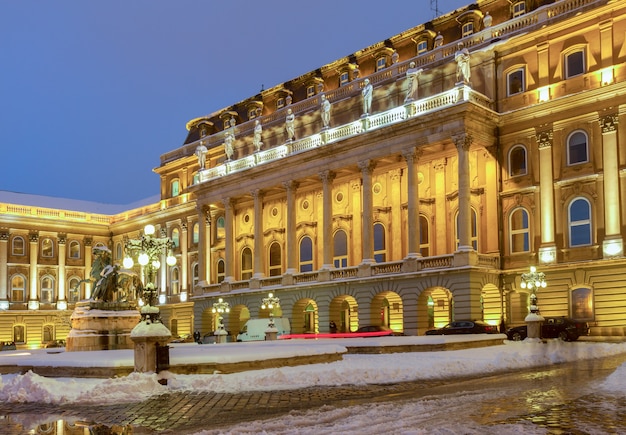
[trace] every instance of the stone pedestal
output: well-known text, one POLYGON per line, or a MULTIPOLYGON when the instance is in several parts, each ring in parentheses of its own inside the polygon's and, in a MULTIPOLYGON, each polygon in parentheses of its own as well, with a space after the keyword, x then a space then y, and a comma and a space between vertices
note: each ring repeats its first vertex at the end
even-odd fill
POLYGON ((219 329, 214 332, 215 338, 215 344, 226 343, 227 341, 228 332, 223 329, 219 329))
POLYGON ((541 341, 541 326, 544 320, 542 316, 536 313, 531 312, 526 316, 525 321, 527 324, 527 336, 526 340, 533 341, 541 341))
POLYGON ((151 372, 158 373, 157 360, 157 347, 167 347, 168 342, 171 337, 171 333, 161 322, 149 323, 145 321, 141 321, 133 330, 131 334, 132 341, 134 342, 134 368, 136 372, 151 372))
POLYGON ((66 340, 66 351, 90 351, 103 350, 132 349, 134 345, 130 337, 130 333, 140 320, 140 314, 134 306, 128 303, 110 302, 82 301, 77 303, 71 317, 72 328, 66 340))
POLYGON ((265 337, 266 341, 278 340, 277 339, 277 331, 273 331, 267 330, 265 332, 265 337))

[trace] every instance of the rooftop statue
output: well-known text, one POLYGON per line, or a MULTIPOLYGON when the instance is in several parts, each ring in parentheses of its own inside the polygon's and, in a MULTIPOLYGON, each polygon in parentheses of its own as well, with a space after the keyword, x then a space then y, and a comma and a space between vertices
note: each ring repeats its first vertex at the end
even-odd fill
POLYGON ((288 110, 285 122, 285 126, 287 137, 287 142, 292 141, 295 137, 295 116, 292 111, 292 109, 288 109, 288 110))
POLYGON ((200 170, 204 170, 206 166, 206 155, 208 151, 202 140, 200 144, 197 148, 196 147, 195 154, 198 159, 199 168, 200 170))
POLYGON ((457 83, 461 83, 470 84, 470 77, 471 73, 470 68, 470 55, 469 51, 462 42, 459 42, 457 46, 457 50, 455 54, 455 60, 457 63, 456 77, 457 83))
POLYGON ((373 87, 370 82, 369 79, 365 79, 364 86, 362 90, 363 108, 363 116, 367 116, 371 113, 371 108, 373 92, 373 87))
POLYGON ((329 128, 331 116, 331 104, 324 94, 322 94, 321 97, 321 115, 323 126, 324 130, 325 129, 329 128))
POLYGON ((262 126, 259 120, 256 120, 255 123, 253 139, 253 144, 257 152, 260 151, 262 144, 263 146, 262 137, 262 126))
POLYGON ((418 99, 418 77, 423 70, 416 68, 415 62, 411 62, 407 70, 406 75, 408 82, 406 94, 404 102, 406 103, 418 99))

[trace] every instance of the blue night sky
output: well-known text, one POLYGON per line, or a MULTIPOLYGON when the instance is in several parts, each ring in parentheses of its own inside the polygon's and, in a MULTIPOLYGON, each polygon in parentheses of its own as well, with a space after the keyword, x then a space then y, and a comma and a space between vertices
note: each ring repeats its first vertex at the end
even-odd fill
MULTIPOLYGON (((402 0, 393 2, 320 0, 313 2, 286 0, 254 1, 166 0, 0 0, 0 143, 1 155, 0 190, 113 204, 128 204, 159 194, 159 178, 152 170, 159 165, 159 155, 180 147, 186 136, 185 123, 194 118, 206 115, 258 93, 263 85, 265 90, 436 17, 429 0, 402 0)), ((444 14, 473 2, 469 0, 438 0, 438 9, 444 14)))

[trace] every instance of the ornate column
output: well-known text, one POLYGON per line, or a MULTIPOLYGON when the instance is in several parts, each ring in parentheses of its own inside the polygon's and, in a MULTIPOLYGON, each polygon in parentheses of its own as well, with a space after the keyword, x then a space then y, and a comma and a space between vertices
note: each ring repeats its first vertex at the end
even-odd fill
POLYGON ((420 244, 421 240, 419 212, 419 191, 418 168, 418 160, 422 153, 422 151, 416 148, 412 148, 402 153, 407 163, 407 183, 408 205, 408 258, 415 257, 421 257, 420 244))
POLYGON ((10 235, 8 229, 0 229, 0 310, 5 310, 9 308, 8 295, 8 278, 7 271, 8 263, 8 243, 10 235))
POLYGON ((39 235, 37 231, 31 231, 29 234, 30 249, 29 250, 29 268, 30 272, 29 277, 29 282, 30 288, 28 302, 28 309, 39 309, 39 303, 37 291, 38 289, 37 268, 38 254, 38 246, 39 235))
MULTIPOLYGON (((199 231, 198 250, 198 285, 203 286, 209 284, 210 280, 210 239, 211 217, 207 207, 203 204, 197 204, 196 209, 198 220, 199 231)), ((192 289, 193 292, 196 289, 192 289)))
POLYGON ((58 245, 58 294, 57 301, 56 305, 57 309, 63 310, 67 309, 66 290, 65 286, 66 284, 66 249, 67 235, 63 233, 59 233, 57 237, 58 245))
POLYGON ((473 249, 471 242, 471 211, 470 186, 469 149, 473 138, 467 133, 453 135, 452 139, 457 147, 458 155, 458 205, 459 209, 458 218, 458 236, 459 242, 458 251, 472 251, 473 249))
POLYGON ((374 161, 370 160, 359 161, 358 166, 361 170, 362 178, 362 198, 362 220, 363 224, 362 229, 362 258, 361 263, 374 263, 374 252, 373 221, 373 204, 372 181, 372 174, 376 164, 374 161))
POLYGON ((447 254, 449 227, 451 224, 446 217, 447 216, 446 197, 446 168, 447 162, 446 158, 441 158, 433 161, 432 165, 435 180, 434 184, 435 198, 438 198, 435 203, 435 207, 436 225, 434 226, 435 234, 435 240, 431 242, 431 255, 440 255, 447 254))
POLYGON ((263 194, 260 189, 256 189, 251 192, 254 202, 254 266, 253 264, 254 269, 253 278, 260 278, 264 276, 263 269, 263 261, 264 255, 261 255, 263 251, 263 194))
MULTIPOLYGON (((92 251, 93 237, 85 237, 84 241, 85 249, 85 268, 84 279, 89 278, 92 267, 92 257, 93 253, 92 251)), ((85 299, 89 299, 91 296, 92 287, 91 283, 87 282, 83 285, 85 285, 85 299)))
POLYGON ((232 199, 228 197, 223 199, 223 202, 225 210, 225 229, 224 227, 225 235, 225 267, 224 269, 225 275, 224 282, 230 282, 234 281, 233 271, 234 251, 234 204, 232 199))
POLYGON ((181 301, 186 298, 188 290, 188 223, 184 220, 181 224, 180 249, 181 251, 181 259, 180 263, 181 267, 180 281, 181 301))
POLYGON ((296 181, 291 180, 283 183, 287 194, 287 226, 286 230, 287 248, 287 268, 286 272, 292 274, 297 271, 297 266, 296 225, 296 212, 295 195, 298 185, 296 181))
POLYGON ((553 175, 552 142, 553 134, 552 130, 545 130, 547 131, 537 132, 536 139, 539 151, 540 204, 541 240, 541 245, 539 249, 539 261, 544 264, 549 263, 554 263, 556 260, 556 253, 554 221, 554 198, 553 175))
POLYGON ((623 256, 623 242, 620 232, 620 202, 619 179, 619 164, 617 140, 617 134, 618 114, 610 114, 600 118, 599 120, 602 132, 603 164, 604 215, 605 219, 605 239, 603 242, 603 255, 606 257, 623 256))
POLYGON ((332 209, 332 182, 335 177, 335 173, 329 170, 326 170, 319 173, 320 179, 322 180, 323 200, 323 223, 322 221, 323 233, 322 241, 323 245, 323 264, 321 269, 329 269, 333 268, 333 262, 332 223, 332 218, 333 214, 332 209))

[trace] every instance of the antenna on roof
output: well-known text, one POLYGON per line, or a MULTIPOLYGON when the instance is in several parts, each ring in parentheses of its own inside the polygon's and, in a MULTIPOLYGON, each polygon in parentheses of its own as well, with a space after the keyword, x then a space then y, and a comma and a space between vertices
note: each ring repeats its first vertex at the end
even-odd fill
POLYGON ((262 83, 260 91, 261 92, 265 91, 264 90, 264 86, 262 83))
POLYGON ((441 15, 441 11, 438 8, 438 0, 430 0, 430 7, 433 12, 434 10, 435 16, 436 17, 437 17, 441 15))

